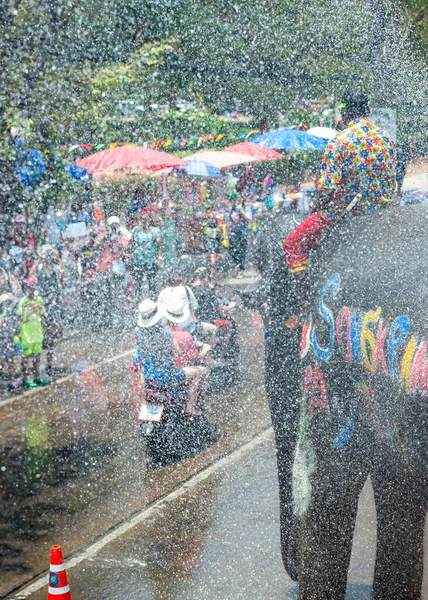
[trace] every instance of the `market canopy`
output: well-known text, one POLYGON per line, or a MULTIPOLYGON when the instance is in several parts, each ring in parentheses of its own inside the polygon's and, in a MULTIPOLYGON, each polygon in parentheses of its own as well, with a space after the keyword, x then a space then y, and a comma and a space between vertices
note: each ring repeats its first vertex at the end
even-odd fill
POLYGON ((76 162, 75 165, 87 170, 89 174, 105 171, 111 171, 115 169, 140 169, 148 171, 155 171, 168 168, 172 168, 186 165, 185 161, 171 154, 164 152, 136 146, 119 146, 114 148, 100 151, 90 155, 76 162))
POLYGON ((279 150, 321 150, 325 148, 327 144, 326 140, 309 134, 302 131, 290 129, 280 129, 257 136, 251 142, 266 147, 279 150))
POLYGON ((326 127, 314 127, 308 130, 307 129, 307 133, 316 137, 317 137, 329 140, 334 138, 338 135, 338 131, 332 128, 326 127))
POLYGON ((235 144, 228 147, 223 151, 238 153, 246 155, 247 154, 251 156, 258 161, 277 160, 283 158, 283 155, 270 148, 251 142, 244 142, 235 144))
POLYGON ((256 159, 247 154, 241 154, 233 152, 223 151, 202 151, 186 157, 187 161, 197 160, 207 162, 220 169, 246 163, 254 162, 256 159))
POLYGON ((203 177, 221 177, 222 175, 221 171, 216 167, 210 163, 200 160, 186 160, 187 166, 177 168, 181 172, 185 172, 188 176, 203 177))

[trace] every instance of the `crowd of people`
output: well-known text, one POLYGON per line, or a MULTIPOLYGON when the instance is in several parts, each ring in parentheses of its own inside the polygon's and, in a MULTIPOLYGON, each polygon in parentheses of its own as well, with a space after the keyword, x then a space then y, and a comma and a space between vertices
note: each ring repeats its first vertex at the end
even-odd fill
MULTIPOLYGON (((64 327, 80 330, 84 326, 92 329, 119 326, 133 321, 136 308, 140 307, 140 322, 149 298, 159 308, 163 323, 167 317, 174 340, 174 348, 185 346, 193 361, 211 362, 215 344, 217 357, 223 353, 231 335, 225 317, 232 308, 229 302, 218 300, 210 287, 215 279, 216 261, 219 256, 228 256, 234 274, 240 279, 246 266, 250 238, 255 228, 260 198, 255 198, 253 173, 250 167, 243 176, 230 181, 228 198, 205 208, 202 223, 203 243, 200 255, 205 270, 186 274, 191 286, 184 287, 179 265, 184 249, 177 223, 177 207, 170 201, 149 199, 140 187, 123 212, 106 218, 99 207, 95 208, 81 199, 74 199, 67 209, 56 211, 50 207, 42 223, 35 224, 29 212, 0 220, 1 249, 0 258, 0 375, 11 391, 48 385, 55 379, 54 346, 63 337, 64 327), (167 307, 180 299, 186 319, 185 327, 167 313, 167 307), (41 350, 45 350, 46 364, 41 371, 41 350), (194 337, 195 347, 187 339, 189 335, 194 337)), ((204 389, 203 367, 184 364, 182 352, 173 358, 188 377, 198 382, 195 388, 204 389)), ((266 193, 272 193, 274 185, 269 175, 263 184, 266 193)), ((158 342, 167 339, 161 332, 158 342)))
POLYGON ((32 233, 24 234, 22 226, 8 231, 8 242, 4 245, 0 263, 0 374, 8 380, 9 390, 14 391, 21 387, 28 388, 49 385, 49 380, 45 378, 53 376, 53 352, 55 341, 62 336, 63 324, 63 310, 64 282, 63 271, 57 250, 49 244, 44 244, 37 250, 32 233), (41 375, 40 360, 43 347, 46 351, 46 361, 45 376, 41 375))

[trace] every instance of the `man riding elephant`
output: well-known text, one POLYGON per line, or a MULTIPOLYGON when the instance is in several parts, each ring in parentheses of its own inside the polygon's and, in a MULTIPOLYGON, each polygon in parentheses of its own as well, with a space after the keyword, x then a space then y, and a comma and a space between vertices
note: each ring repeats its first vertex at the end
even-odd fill
POLYGON ((297 310, 287 324, 292 327, 305 321, 302 329, 300 351, 302 374, 300 420, 293 469, 293 493, 294 523, 298 520, 299 600, 344 600, 359 495, 369 475, 373 487, 377 516, 377 550, 372 600, 418 600, 421 596, 423 557, 423 540, 427 494, 427 409, 424 399, 428 386, 426 283, 428 277, 427 210, 423 208, 381 211, 376 209, 392 203, 395 190, 395 151, 390 137, 367 121, 365 103, 355 101, 361 94, 345 94, 343 112, 352 109, 354 122, 328 146, 321 170, 319 209, 285 241, 286 261, 297 276, 303 272, 303 280, 297 281, 297 310), (339 220, 351 207, 359 216, 339 220), (309 251, 316 249, 308 269, 309 251), (300 251, 300 265, 293 261, 300 251))
POLYGON ((286 324, 293 329, 302 323, 307 306, 308 282, 308 259, 310 253, 341 216, 349 212, 356 214, 367 214, 386 206, 391 206, 396 194, 396 154, 394 142, 388 133, 373 124, 368 117, 370 111, 367 94, 360 90, 350 90, 344 94, 340 107, 342 120, 346 127, 327 146, 321 166, 317 201, 311 215, 300 224, 284 241, 285 258, 294 279, 299 314, 292 315, 286 324))
POLYGON ((300 350, 301 363, 292 370, 302 372, 300 418, 293 469, 293 538, 298 541, 299 600, 344 600, 359 495, 369 475, 373 486, 377 515, 377 551, 372 600, 418 600, 421 596, 423 565, 423 540, 427 495, 427 410, 424 398, 428 389, 428 330, 425 316, 428 261, 426 239, 428 210, 417 206, 411 211, 377 211, 383 206, 392 206, 395 193, 395 149, 391 138, 367 120, 368 108, 367 97, 360 92, 350 92, 343 98, 342 113, 348 128, 329 144, 321 169, 320 192, 315 212, 287 237, 284 245, 287 263, 295 280, 295 301, 289 305, 288 329, 302 326, 300 350), (359 214, 358 218, 339 219, 351 212, 359 214), (316 250, 308 270, 309 252, 316 250))

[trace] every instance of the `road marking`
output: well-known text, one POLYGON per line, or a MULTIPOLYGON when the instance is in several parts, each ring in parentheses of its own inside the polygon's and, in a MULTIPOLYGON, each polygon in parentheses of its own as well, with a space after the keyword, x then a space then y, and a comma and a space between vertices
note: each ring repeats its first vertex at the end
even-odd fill
MULTIPOLYGON (((53 384, 48 387, 40 387, 31 389, 16 396, 11 397, 0 401, 0 408, 21 400, 22 399, 33 395, 43 390, 47 391, 64 382, 76 377, 79 371, 75 371, 69 375, 58 379, 53 384)), ((112 357, 106 358, 101 361, 89 366, 85 367, 85 370, 98 369, 101 365, 114 362, 120 359, 130 355, 135 351, 135 348, 130 350, 126 351, 112 357)))
MULTIPOLYGON (((219 470, 228 466, 233 462, 242 458, 252 450, 270 439, 274 428, 269 427, 246 443, 219 460, 213 463, 186 481, 173 491, 137 513, 132 517, 117 525, 109 532, 83 550, 79 551, 64 563, 66 569, 70 569, 82 562, 91 558, 103 548, 138 525, 142 523, 188 491, 193 488, 219 470)), ((10 596, 10 600, 22 600, 48 585, 49 575, 43 575, 33 583, 28 585, 14 595, 10 596)))

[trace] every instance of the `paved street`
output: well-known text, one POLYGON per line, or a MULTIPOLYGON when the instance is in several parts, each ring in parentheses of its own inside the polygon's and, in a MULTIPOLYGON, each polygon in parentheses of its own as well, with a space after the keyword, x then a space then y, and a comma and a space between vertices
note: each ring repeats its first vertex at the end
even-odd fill
POLYGON ((261 322, 259 316, 246 313, 240 316, 242 333, 244 376, 241 384, 206 399, 209 420, 218 425, 222 438, 216 445, 201 455, 177 465, 146 473, 140 436, 135 417, 137 407, 130 405, 131 376, 127 368, 131 351, 117 344, 118 354, 104 360, 82 377, 77 373, 53 386, 0 403, 1 466, 0 477, 3 509, 0 524, 0 596, 4 595, 29 581, 46 569, 46 551, 52 543, 61 543, 67 556, 122 520, 170 491, 205 466, 245 442, 270 424, 263 388, 262 343, 261 322), (88 389, 92 399, 88 402, 88 389))
MULTIPOLYGON (((1 595, 15 599, 27 597, 38 600, 46 596, 45 580, 38 581, 36 577, 48 568, 50 544, 61 543, 70 563, 68 570, 74 600, 134 598, 143 599, 220 599, 296 598, 296 588, 286 575, 281 562, 278 535, 278 507, 275 462, 268 412, 262 384, 261 342, 262 336, 260 320, 255 314, 240 314, 243 346, 244 377, 241 385, 208 399, 209 418, 220 427, 222 439, 209 450, 180 464, 153 471, 145 471, 140 441, 132 410, 128 403, 127 365, 129 354, 101 364, 97 371, 102 377, 106 396, 99 395, 101 405, 82 409, 82 394, 75 376, 57 386, 0 406, 5 471, 1 471, 4 507, 0 531, 2 536, 1 595), (75 435, 79 443, 72 444, 75 435)), ((349 599, 368 600, 375 556, 375 517, 371 487, 367 484, 360 499, 360 511, 349 578, 349 599)), ((426 581, 423 599, 428 599, 428 586, 426 581)))
MULTIPOLYGON (((103 539, 72 557, 67 566, 73 600, 95 600, 102 598, 110 600, 130 599, 197 600, 292 599, 297 597, 296 585, 287 577, 281 562, 278 534, 278 507, 275 462, 271 430, 262 434, 210 468, 150 508, 134 516, 133 521, 125 523, 125 532, 112 531, 109 542, 103 539)), ((349 575, 348 600, 367 600, 371 598, 370 586, 373 574, 376 542, 373 496, 369 481, 360 496, 359 513, 349 575)), ((40 589, 31 593, 31 587, 24 591, 24 595, 16 594, 13 599, 28 597, 32 600, 41 600, 46 597, 46 585, 44 580, 40 589)), ((428 587, 426 581, 423 598, 428 598, 428 587)))

